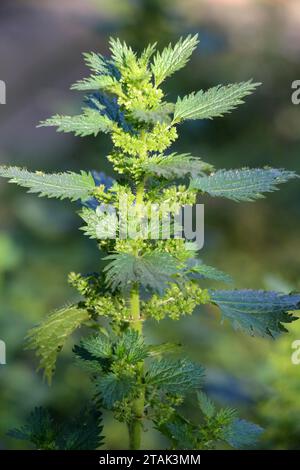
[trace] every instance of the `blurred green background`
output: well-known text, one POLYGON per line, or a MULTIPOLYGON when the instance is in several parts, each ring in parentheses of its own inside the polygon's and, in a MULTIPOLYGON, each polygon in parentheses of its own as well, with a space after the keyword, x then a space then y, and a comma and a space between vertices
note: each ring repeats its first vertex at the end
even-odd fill
MULTIPOLYGON (((183 124, 175 150, 189 151, 222 168, 271 165, 300 172, 299 148, 300 140, 300 107, 291 103, 291 83, 300 77, 300 4, 297 0, 64 0, 0 0, 0 79, 7 83, 7 105, 0 105, 0 162, 53 171, 69 169, 98 169, 112 174, 104 158, 110 144, 106 137, 78 139, 72 136, 56 134, 53 129, 36 129, 37 122, 55 113, 75 113, 81 105, 81 96, 69 91, 69 85, 86 74, 80 53, 93 50, 106 54, 109 35, 118 36, 140 49, 150 41, 158 41, 161 47, 183 35, 199 32, 200 44, 189 65, 168 81, 167 88, 170 99, 198 89, 252 78, 263 83, 258 92, 232 114, 223 119, 183 124)), ((0 338, 7 344, 7 365, 0 366, 0 449, 21 448, 22 444, 5 436, 8 429, 21 424, 35 405, 51 407, 62 420, 71 416, 91 394, 90 382, 84 373, 73 365, 71 351, 75 337, 67 345, 60 357, 53 385, 50 389, 35 372, 36 360, 33 354, 23 349, 25 332, 52 310, 73 299, 75 294, 65 280, 70 270, 88 272, 98 269, 98 252, 94 243, 84 238, 78 229, 80 222, 71 204, 39 199, 1 180, 0 185, 0 338)), ((262 449, 300 449, 300 367, 291 363, 292 341, 300 338, 300 321, 290 327, 291 333, 276 342, 250 338, 234 331, 211 310, 202 309, 191 317, 184 317, 178 322, 153 323, 147 327, 148 337, 157 341, 174 340, 181 342, 189 355, 207 367, 207 390, 219 404, 237 407, 243 417, 248 417, 266 428, 262 449)), ((300 289, 299 263, 300 189, 296 181, 281 187, 281 191, 255 203, 238 204, 229 201, 205 199, 206 223, 206 242, 201 254, 203 260, 232 274, 238 287, 277 289, 284 292, 300 289)), ((106 415, 107 448, 124 448, 128 445, 125 429, 106 415)), ((158 435, 149 428, 143 443, 144 448, 157 448, 165 446, 158 435)))

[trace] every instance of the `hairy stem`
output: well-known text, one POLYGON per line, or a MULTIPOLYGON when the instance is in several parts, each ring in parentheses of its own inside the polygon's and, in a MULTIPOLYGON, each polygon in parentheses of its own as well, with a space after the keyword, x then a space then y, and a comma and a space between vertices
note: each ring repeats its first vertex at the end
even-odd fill
MULTIPOLYGON (((136 450, 140 448, 141 444, 142 422, 144 411, 144 404, 145 398, 144 391, 144 387, 142 382, 144 370, 144 362, 142 361, 137 366, 137 372, 138 380, 140 383, 140 388, 139 395, 132 401, 132 417, 130 423, 128 424, 129 438, 129 446, 131 450, 136 450)), ((143 333, 143 323, 140 314, 140 297, 138 284, 133 286, 130 295, 130 303, 132 322, 132 328, 138 332, 141 336, 143 333)), ((136 201, 137 204, 143 204, 144 184, 140 183, 137 188, 136 201)))

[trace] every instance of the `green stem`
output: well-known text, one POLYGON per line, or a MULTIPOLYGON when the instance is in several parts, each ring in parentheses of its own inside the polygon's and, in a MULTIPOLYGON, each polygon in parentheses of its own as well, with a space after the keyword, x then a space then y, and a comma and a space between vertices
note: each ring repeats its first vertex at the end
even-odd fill
MULTIPOLYGON (((140 385, 139 395, 132 401, 132 417, 130 423, 128 424, 129 438, 129 444, 130 450, 136 450, 140 449, 141 444, 142 424, 145 401, 145 393, 142 381, 144 373, 144 361, 141 361, 137 366, 137 379, 140 385)), ((143 322, 140 313, 140 297, 138 284, 136 284, 132 287, 130 295, 131 323, 133 329, 141 335, 143 334, 143 322)), ((137 204, 143 204, 144 183, 140 183, 137 188, 136 201, 137 204)))

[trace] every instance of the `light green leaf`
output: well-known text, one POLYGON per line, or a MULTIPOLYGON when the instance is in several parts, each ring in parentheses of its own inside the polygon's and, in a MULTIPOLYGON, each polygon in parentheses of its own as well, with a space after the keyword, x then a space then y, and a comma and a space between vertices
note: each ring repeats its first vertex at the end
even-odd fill
POLYGON ((24 187, 29 188, 29 193, 39 193, 40 196, 44 196, 50 198, 54 198, 63 199, 68 198, 73 201, 75 201, 79 199, 84 200, 88 199, 95 187, 95 183, 92 175, 83 171, 79 174, 70 172, 66 173, 48 174, 39 171, 37 172, 30 172, 23 168, 0 166, 0 176, 8 178, 10 183, 14 183, 24 187))
POLYGON ((170 115, 174 110, 174 103, 162 103, 159 108, 150 110, 136 109, 132 110, 131 115, 133 118, 140 122, 150 123, 154 124, 159 123, 170 123, 171 121, 170 115))
POLYGON ((75 84, 71 85, 71 89, 80 91, 99 90, 104 90, 109 91, 113 89, 116 85, 117 81, 114 77, 107 75, 91 75, 90 77, 77 81, 75 84))
POLYGON ((121 68, 127 64, 133 61, 134 63, 136 60, 136 56, 131 47, 127 46, 128 45, 124 42, 122 43, 119 38, 113 39, 115 38, 110 38, 110 48, 112 55, 112 59, 115 65, 119 68, 121 68))
POLYGON ((117 231, 118 227, 118 220, 117 215, 113 212, 89 209, 90 208, 84 208, 79 212, 80 217, 84 220, 86 224, 81 228, 88 237, 92 239, 105 239, 109 238, 111 239, 116 238, 117 231))
POLYGON ((215 415, 216 411, 216 408, 214 404, 204 392, 200 391, 201 392, 197 392, 197 394, 198 404, 202 412, 207 418, 211 418, 215 415))
POLYGON ((175 106, 174 119, 174 124, 184 120, 195 119, 210 119, 216 117, 220 117, 236 108, 240 104, 244 103, 243 98, 252 93, 260 84, 258 83, 253 83, 250 79, 250 81, 232 84, 224 86, 219 85, 210 89, 205 92, 202 90, 196 93, 194 92, 182 98, 178 98, 175 106))
POLYGON ((228 283, 232 283, 233 281, 232 277, 226 273, 214 267, 203 264, 196 260, 192 260, 195 261, 190 268, 189 267, 187 273, 191 278, 202 279, 204 278, 209 279, 228 283))
POLYGON ((92 135, 97 136, 99 132, 109 133, 112 129, 113 123, 108 117, 103 115, 97 110, 89 108, 83 108, 83 113, 79 115, 70 116, 56 115, 40 123, 39 127, 57 127, 57 131, 66 133, 71 132, 78 136, 85 136, 92 135))
POLYGON ((94 72, 98 74, 109 74, 109 64, 107 60, 101 54, 93 52, 89 52, 87 53, 83 53, 84 60, 87 66, 94 72))
POLYGON ((152 174, 166 178, 170 178, 183 177, 189 174, 193 177, 202 174, 207 171, 212 171, 213 169, 212 165, 209 164, 202 161, 200 158, 194 157, 187 153, 183 154, 172 153, 168 155, 159 155, 152 157, 147 161, 143 165, 143 169, 151 174, 152 174))
POLYGON ((63 346, 70 335, 85 322, 89 320, 89 314, 85 310, 78 308, 74 305, 60 309, 52 314, 43 322, 28 333, 27 340, 27 349, 33 349, 40 360, 39 369, 44 369, 44 375, 50 384, 52 378, 58 353, 63 346))
POLYGON ((185 66, 196 47, 198 43, 198 36, 197 34, 193 36, 189 35, 184 39, 182 38, 175 44, 174 48, 170 43, 161 53, 157 52, 154 58, 152 66, 152 70, 154 77, 156 86, 159 86, 167 77, 171 75, 185 66))
POLYGON ((281 169, 266 168, 262 169, 245 169, 236 170, 220 170, 213 174, 192 179, 190 184, 191 188, 205 192, 215 197, 224 197, 236 201, 251 201, 264 197, 263 192, 271 192, 277 189, 276 185, 286 182, 290 179, 298 177, 294 172, 281 169))

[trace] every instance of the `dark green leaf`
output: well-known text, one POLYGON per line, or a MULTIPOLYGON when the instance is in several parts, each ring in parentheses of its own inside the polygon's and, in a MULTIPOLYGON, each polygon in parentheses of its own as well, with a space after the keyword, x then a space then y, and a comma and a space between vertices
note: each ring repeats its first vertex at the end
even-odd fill
POLYGON ((114 290, 118 288, 123 289, 136 282, 140 283, 143 287, 152 289, 156 291, 161 292, 166 288, 167 282, 174 280, 173 276, 178 273, 177 262, 169 253, 153 252, 140 257, 136 257, 129 253, 121 253, 108 256, 104 259, 111 261, 105 268, 107 284, 114 290))
POLYGON ((300 294, 296 294, 286 295, 271 291, 253 290, 212 290, 210 293, 212 302, 218 305, 225 318, 228 318, 233 324, 234 328, 241 329, 252 335, 268 336, 275 337, 286 330, 283 323, 290 323, 298 318, 289 313, 300 308, 300 294))
POLYGON ((204 371, 203 367, 190 361, 184 360, 175 361, 165 360, 161 360, 159 361, 152 361, 149 367, 149 369, 146 375, 146 383, 150 385, 171 393, 184 393, 193 389, 198 389, 202 386, 204 377, 204 371))
POLYGON ((101 398, 101 402, 104 407, 108 409, 112 409, 116 403, 123 400, 128 397, 130 393, 134 388, 136 384, 136 380, 133 376, 125 374, 117 375, 113 373, 110 373, 102 377, 101 377, 96 385, 101 398))
POLYGON ((232 423, 224 429, 223 434, 223 438, 228 444, 237 449, 243 449, 255 446, 264 430, 259 426, 253 423, 240 419, 234 419, 232 423))

